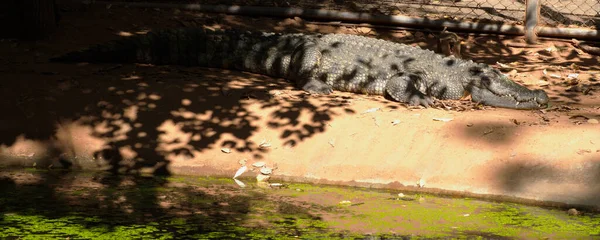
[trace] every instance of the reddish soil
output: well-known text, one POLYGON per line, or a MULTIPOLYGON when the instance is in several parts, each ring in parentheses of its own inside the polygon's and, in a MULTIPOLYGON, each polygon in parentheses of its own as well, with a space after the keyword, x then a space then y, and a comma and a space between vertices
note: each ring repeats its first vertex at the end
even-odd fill
POLYGON ((596 205, 600 192, 600 90, 598 57, 583 53, 565 40, 541 39, 537 47, 510 47, 525 41, 520 37, 464 34, 464 58, 493 65, 512 75, 516 81, 533 89, 545 89, 550 96, 552 106, 547 109, 526 111, 477 106, 467 101, 445 101, 427 109, 407 106, 381 97, 339 92, 326 96, 311 96, 297 89, 287 81, 255 74, 217 69, 121 64, 70 64, 48 63, 48 58, 133 33, 154 29, 189 26, 295 32, 333 32, 358 34, 436 49, 435 33, 317 24, 298 19, 278 19, 206 14, 176 10, 111 8, 96 7, 83 11, 72 11, 64 14, 58 32, 46 40, 32 42, 0 41, 1 109, 4 115, 0 120, 0 154, 4 156, 3 165, 58 167, 64 165, 74 168, 99 168, 134 173, 139 172, 232 175, 240 166, 238 160, 263 161, 276 166, 274 178, 373 186, 383 184, 388 187, 413 187, 419 182, 428 191, 452 190, 579 204, 596 205), (568 78, 568 74, 578 74, 577 78, 568 78))

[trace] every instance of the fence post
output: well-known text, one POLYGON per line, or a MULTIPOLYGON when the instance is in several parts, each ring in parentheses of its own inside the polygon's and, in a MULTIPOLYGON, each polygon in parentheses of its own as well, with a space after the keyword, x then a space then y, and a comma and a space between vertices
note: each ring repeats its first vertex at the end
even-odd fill
POLYGON ((535 44, 537 41, 537 26, 539 21, 540 13, 540 0, 526 0, 525 23, 525 35, 527 43, 531 44, 535 44))

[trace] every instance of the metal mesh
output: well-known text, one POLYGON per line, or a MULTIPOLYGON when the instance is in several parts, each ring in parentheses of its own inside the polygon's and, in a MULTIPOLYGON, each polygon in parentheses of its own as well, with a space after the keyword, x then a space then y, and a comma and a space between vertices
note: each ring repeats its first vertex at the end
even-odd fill
MULTIPOLYGON (((149 2, 182 2, 191 3, 254 6, 290 7, 347 11, 373 13, 389 15, 394 15, 398 14, 419 17, 426 17, 430 19, 450 19, 460 21, 465 20, 478 21, 490 21, 514 24, 523 24, 525 13, 525 0, 169 0, 116 0, 114 1, 149 2)), ((598 29, 600 25, 600 0, 540 0, 542 5, 540 9, 541 18, 539 24, 545 26, 560 26, 585 27, 598 29)))
MULTIPOLYGON (((261 0, 237 1, 233 0, 232 3, 243 5, 254 5, 288 7, 318 8, 359 12, 379 13, 388 15, 399 14, 411 16, 426 17, 432 19, 444 19, 482 21, 496 21, 513 24, 522 24, 525 16, 525 0, 402 0, 381 0, 377 1, 367 0, 298 0, 294 1, 284 0, 261 0)), ((540 24, 547 26, 567 26, 597 28, 600 23, 600 0, 541 0, 540 14, 541 14, 540 24)))
POLYGON ((567 1, 555 0, 543 0, 540 12, 542 19, 542 23, 552 26, 562 26, 585 27, 598 29, 600 22, 600 2, 597 0, 571 0, 567 1))
POLYGON ((401 14, 411 16, 416 16, 425 17, 433 19, 442 19, 465 20, 480 21, 484 20, 493 21, 500 21, 508 23, 519 24, 524 18, 524 4, 515 1, 487 0, 465 0, 459 1, 445 0, 441 1, 435 0, 418 0, 416 1, 393 1, 387 6, 392 10, 391 14, 401 14))

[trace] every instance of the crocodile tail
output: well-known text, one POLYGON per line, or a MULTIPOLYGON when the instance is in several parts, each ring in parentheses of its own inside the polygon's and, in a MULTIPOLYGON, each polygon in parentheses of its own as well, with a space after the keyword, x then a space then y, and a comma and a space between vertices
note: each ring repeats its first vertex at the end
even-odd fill
MULTIPOLYGON (((77 51, 72 52, 56 57, 49 59, 53 62, 80 62, 103 63, 121 62, 126 63, 133 62, 137 62, 137 58, 136 54, 139 48, 135 43, 136 40, 129 38, 111 41, 107 43, 95 45, 91 47, 77 51)), ((136 39, 137 37, 131 37, 136 39)))
POLYGON ((154 31, 143 34, 126 37, 90 47, 79 51, 71 52, 61 56, 50 59, 51 61, 60 62, 118 63, 143 63, 159 65, 175 65, 216 67, 225 68, 233 64, 236 59, 236 53, 241 52, 237 43, 240 39, 240 34, 230 31, 216 31, 199 28, 186 28, 184 29, 173 29, 154 31))

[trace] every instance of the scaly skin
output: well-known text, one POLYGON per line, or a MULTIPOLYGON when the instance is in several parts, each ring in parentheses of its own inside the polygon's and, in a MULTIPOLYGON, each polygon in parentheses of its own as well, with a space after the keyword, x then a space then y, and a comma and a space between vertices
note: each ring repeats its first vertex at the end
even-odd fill
POLYGON ((544 90, 530 90, 510 80, 497 70, 485 64, 480 64, 452 57, 447 57, 416 47, 368 37, 343 34, 287 34, 237 31, 233 30, 217 31, 193 28, 158 31, 114 41, 52 59, 56 61, 115 62, 133 62, 163 65, 167 64, 224 68, 251 72, 289 79, 306 91, 319 94, 328 94, 335 90, 380 95, 388 95, 397 101, 427 106, 432 103, 432 98, 443 99, 459 99, 471 93, 473 101, 492 106, 519 109, 534 109, 547 107, 549 99, 544 90))

